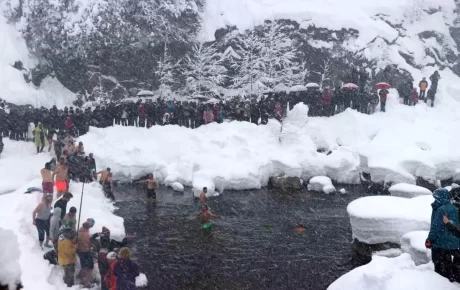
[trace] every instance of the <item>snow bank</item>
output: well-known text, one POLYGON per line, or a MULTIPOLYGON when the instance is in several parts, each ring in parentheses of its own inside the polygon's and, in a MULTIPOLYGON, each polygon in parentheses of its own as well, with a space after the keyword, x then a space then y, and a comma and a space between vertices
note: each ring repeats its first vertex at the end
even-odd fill
POLYGON ((9 286, 9 289, 15 289, 15 286, 21 282, 21 271, 19 263, 20 250, 17 238, 13 231, 0 228, 0 239, 2 242, 2 246, 0 249, 0 261, 2 261, 0 264, 0 284, 9 286))
POLYGON ((395 258, 389 258, 377 256, 372 256, 372 261, 368 264, 355 269, 339 278, 327 288, 330 290, 406 290, 410 289, 425 290, 441 289, 446 290, 459 290, 458 286, 451 283, 445 278, 434 272, 433 264, 416 266, 409 254, 404 254, 395 258))
MULTIPOLYGON (((64 87, 56 78, 50 77, 45 78, 41 84, 40 88, 36 88, 32 83, 27 83, 24 78, 25 74, 36 65, 36 61, 30 57, 30 54, 22 35, 12 24, 8 24, 2 12, 0 14, 0 35, 2 35, 2 47, 0 55, 0 76, 0 98, 6 101, 19 105, 24 105, 28 104, 38 107, 42 106, 49 107, 55 105, 59 108, 70 105, 76 98, 75 94, 64 87), (12 66, 18 61, 23 62, 23 70, 21 71, 12 66)), ((0 3, 0 11, 3 11, 3 3, 0 3)))
POLYGON ((431 195, 416 197, 411 199, 389 196, 372 196, 360 198, 350 203, 347 208, 352 228, 353 237, 362 242, 369 244, 376 244, 388 242, 400 243, 403 235, 409 232, 420 230, 429 230, 431 221, 431 204, 434 200, 431 195))
POLYGON ((182 192, 184 191, 184 187, 181 183, 177 182, 173 182, 171 186, 175 192, 176 191, 182 192))
POLYGON ((392 196, 400 197, 411 198, 424 195, 431 195, 432 193, 431 191, 423 187, 418 186, 410 184, 401 183, 393 185, 389 188, 389 192, 390 192, 392 196))
MULTIPOLYGON (((36 179, 19 187, 15 192, 8 194, 0 195, 0 227, 5 229, 12 230, 17 236, 20 249, 19 263, 22 274, 21 279, 25 289, 43 290, 60 289, 67 289, 62 281, 62 276, 55 274, 60 272, 57 268, 49 265, 47 261, 43 259, 43 252, 38 245, 38 236, 36 228, 32 225, 31 214, 37 205, 37 197, 33 194, 23 194, 28 187, 41 187, 41 179, 36 179)), ((115 208, 109 200, 105 198, 99 184, 94 183, 85 186, 82 213, 81 217, 84 220, 91 217, 95 219, 96 225, 91 229, 91 233, 101 231, 102 226, 109 228, 114 238, 124 238, 124 232, 123 219, 112 214, 115 208)), ((71 183, 70 190, 75 197, 69 202, 68 207, 75 206, 79 208, 82 184, 75 183, 71 183)))
POLYGON ((404 235, 401 239, 401 248, 402 252, 410 254, 412 259, 415 263, 417 265, 429 263, 431 260, 431 250, 425 248, 425 242, 428 236, 429 231, 413 231, 415 232, 410 232, 404 235))
POLYGON ((45 163, 51 160, 52 156, 46 153, 36 155, 36 149, 33 142, 12 141, 7 138, 3 138, 4 150, 0 157, 0 176, 4 177, 0 183, 0 194, 13 191, 27 182, 40 177, 40 169, 44 168, 45 163))
POLYGON ((311 179, 310 180, 308 186, 308 190, 314 191, 323 192, 327 194, 332 193, 336 191, 335 187, 332 184, 332 182, 330 178, 325 176, 318 176, 311 179))

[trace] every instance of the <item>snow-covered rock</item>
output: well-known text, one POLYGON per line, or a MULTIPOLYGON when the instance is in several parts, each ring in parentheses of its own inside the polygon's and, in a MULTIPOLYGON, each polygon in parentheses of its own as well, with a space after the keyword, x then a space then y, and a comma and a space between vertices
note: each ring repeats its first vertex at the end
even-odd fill
POLYGON ((20 250, 16 235, 12 230, 7 230, 0 228, 0 238, 2 241, 2 245, 0 248, 0 261, 3 261, 0 264, 0 285, 4 285, 9 286, 9 289, 16 289, 16 285, 18 285, 21 281, 21 271, 19 263, 20 255, 20 250))
POLYGON ((310 179, 308 186, 308 190, 314 191, 323 192, 327 194, 332 193, 336 191, 334 187, 330 178, 325 176, 317 176, 310 179))
POLYGON ((339 190, 339 193, 342 194, 347 194, 347 191, 343 188, 339 190))
POLYGON ((411 184, 401 183, 393 185, 389 189, 389 191, 392 196, 411 198, 424 195, 431 195, 432 193, 431 191, 423 187, 418 186, 411 184))
POLYGON ((331 284, 327 289, 330 290, 408 290, 406 289, 427 290, 439 289, 448 290, 459 290, 458 286, 452 283, 447 279, 434 272, 432 263, 425 265, 416 266, 409 254, 405 253, 398 257, 390 258, 378 256, 373 256, 372 260, 369 264, 359 267, 344 275, 331 284))
POLYGON ((362 242, 369 244, 377 244, 390 242, 399 244, 403 235, 409 232, 421 230, 429 230, 431 221, 431 204, 434 200, 432 196, 421 196, 410 199, 390 196, 372 196, 360 198, 350 203, 347 208, 352 228, 353 237, 362 242))
POLYGON ((184 191, 184 187, 181 183, 177 182, 173 182, 171 186, 175 192, 176 191, 182 192, 184 191))
POLYGON ((415 263, 417 265, 429 263, 431 260, 431 250, 425 248, 425 242, 428 236, 429 231, 413 231, 415 232, 410 232, 404 235, 401 239, 401 252, 410 254, 412 259, 415 263))

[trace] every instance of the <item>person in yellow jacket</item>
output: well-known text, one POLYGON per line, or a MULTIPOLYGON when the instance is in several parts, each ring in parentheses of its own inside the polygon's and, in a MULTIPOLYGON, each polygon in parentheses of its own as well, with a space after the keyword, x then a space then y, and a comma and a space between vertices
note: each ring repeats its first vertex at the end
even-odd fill
POLYGON ((72 221, 68 220, 66 224, 61 227, 60 232, 58 244, 58 264, 63 267, 64 271, 64 282, 68 287, 72 287, 74 284, 75 267, 77 246, 76 236, 77 238, 76 231, 72 229, 72 221))
POLYGON ((423 100, 425 98, 425 94, 428 87, 428 82, 427 82, 425 77, 423 77, 419 84, 420 93, 419 95, 419 99, 423 100))

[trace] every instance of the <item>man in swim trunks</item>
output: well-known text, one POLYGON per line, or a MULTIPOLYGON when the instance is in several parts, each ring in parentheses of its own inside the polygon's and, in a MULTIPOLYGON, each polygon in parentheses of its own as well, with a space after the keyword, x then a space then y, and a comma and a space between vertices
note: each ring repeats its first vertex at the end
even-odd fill
POLYGON ((140 184, 145 183, 147 184, 147 196, 148 202, 155 202, 156 200, 156 194, 155 190, 159 185, 155 178, 154 179, 153 174, 149 174, 148 177, 148 179, 136 182, 136 184, 140 184))
POLYGON ((106 198, 110 198, 113 201, 115 201, 115 198, 113 192, 113 182, 112 173, 109 173, 106 179, 103 183, 102 185, 103 191, 106 197, 106 198))
POLYGON ((60 198, 66 191, 67 193, 68 185, 68 166, 66 161, 64 157, 61 157, 57 166, 55 170, 52 175, 52 180, 56 179, 55 180, 56 187, 57 191, 57 198, 60 198))
POLYGON ((94 266, 94 262, 93 257, 91 253, 91 242, 90 238, 89 229, 93 226, 87 221, 83 223, 83 224, 79 231, 78 237, 77 250, 77 255, 79 256, 81 265, 81 271, 79 275, 80 277, 81 283, 84 287, 88 287, 91 277, 94 266))
POLYGON ((211 229, 212 225, 212 221, 211 223, 212 218, 220 218, 220 216, 212 213, 206 205, 203 205, 199 214, 200 216, 202 227, 204 229, 211 229))
POLYGON ((102 185, 104 183, 107 178, 109 174, 110 172, 111 174, 111 168, 107 168, 106 170, 102 170, 102 171, 96 173, 96 178, 100 173, 101 177, 99 183, 102 185))
POLYGON ((54 192, 54 184, 52 176, 51 165, 49 162, 47 162, 44 168, 42 168, 40 172, 42 177, 42 185, 43 197, 45 197, 47 193, 53 194, 54 192))
POLYGON ((198 209, 201 210, 202 206, 207 205, 207 196, 206 198, 207 191, 207 187, 203 187, 203 189, 201 193, 200 194, 199 200, 198 209))

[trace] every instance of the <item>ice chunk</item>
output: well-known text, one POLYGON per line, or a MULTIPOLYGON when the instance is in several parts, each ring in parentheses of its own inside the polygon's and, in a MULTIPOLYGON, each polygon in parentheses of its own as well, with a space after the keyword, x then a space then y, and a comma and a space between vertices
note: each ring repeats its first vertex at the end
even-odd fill
POLYGON ((314 191, 323 192, 327 194, 332 193, 336 191, 334 187, 330 178, 325 176, 317 176, 310 179, 308 186, 308 190, 314 191))
POLYGON ((431 221, 431 204, 434 200, 431 194, 428 196, 421 196, 409 199, 405 198, 389 196, 371 196, 360 198, 350 203, 347 208, 352 228, 353 237, 364 243, 371 244, 378 244, 387 242, 400 243, 403 235, 411 231, 424 230, 429 230, 431 221))
POLYGON ((177 182, 173 182, 171 186, 175 192, 176 191, 182 192, 184 191, 184 187, 181 183, 177 182))
POLYGON ((432 193, 431 191, 423 187, 418 186, 410 184, 403 183, 399 183, 390 187, 389 190, 392 196, 411 198, 424 195, 431 195, 432 193))
POLYGON ((398 257, 392 258, 373 256, 372 260, 369 264, 359 267, 344 275, 331 284, 327 289, 330 290, 405 290, 409 289, 426 290, 440 289, 447 290, 459 290, 458 286, 451 283, 445 278, 434 272, 432 264, 416 266, 409 254, 404 253, 398 257))
POLYGON ((347 194, 347 191, 343 188, 339 190, 339 193, 342 194, 347 194))
POLYGON ((415 232, 410 232, 404 235, 401 239, 401 248, 402 252, 410 254, 412 258, 416 265, 425 264, 431 262, 431 250, 425 248, 425 242, 428 236, 429 231, 413 231, 415 232))
POLYGON ((148 285, 148 281, 146 275, 144 273, 140 273, 140 275, 136 277, 136 279, 135 283, 136 287, 146 287, 148 285))

